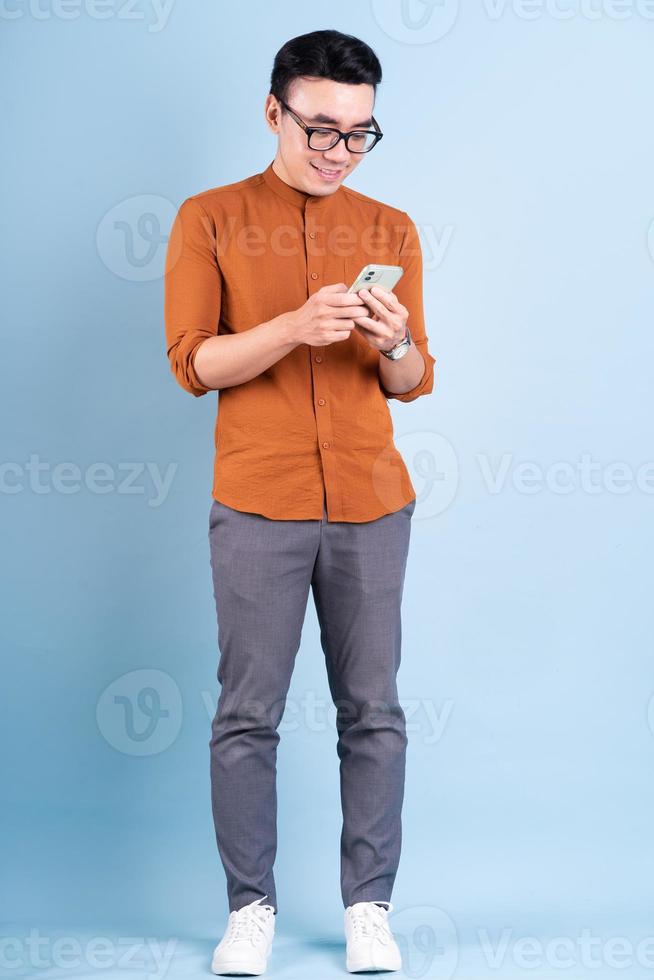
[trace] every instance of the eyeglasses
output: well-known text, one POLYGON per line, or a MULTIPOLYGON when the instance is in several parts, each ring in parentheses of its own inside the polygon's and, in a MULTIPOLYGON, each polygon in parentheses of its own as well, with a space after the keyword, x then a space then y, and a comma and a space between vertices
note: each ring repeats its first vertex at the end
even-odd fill
POLYGON ((327 150, 338 144, 341 139, 343 139, 349 152, 356 153, 366 153, 373 149, 383 135, 375 119, 371 116, 375 131, 359 130, 345 133, 335 128, 327 127, 308 127, 283 99, 279 101, 289 113, 294 120, 307 134, 309 148, 317 150, 327 150))

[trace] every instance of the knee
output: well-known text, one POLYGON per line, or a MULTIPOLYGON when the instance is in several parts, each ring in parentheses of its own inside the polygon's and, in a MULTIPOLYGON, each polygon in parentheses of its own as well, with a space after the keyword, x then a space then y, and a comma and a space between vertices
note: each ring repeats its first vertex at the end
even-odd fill
POLYGON ((334 701, 337 711, 337 727, 339 732, 352 731, 377 731, 381 732, 388 731, 404 734, 406 729, 405 716, 403 709, 396 698, 386 699, 369 699, 363 701, 341 698, 334 701))

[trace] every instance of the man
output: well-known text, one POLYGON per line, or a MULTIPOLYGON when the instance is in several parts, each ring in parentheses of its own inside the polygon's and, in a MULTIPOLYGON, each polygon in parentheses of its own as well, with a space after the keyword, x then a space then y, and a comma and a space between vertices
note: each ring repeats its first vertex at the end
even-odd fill
POLYGON ((264 111, 268 127, 277 137, 277 155, 262 173, 193 195, 182 203, 169 238, 165 280, 166 349, 176 381, 195 397, 219 390, 209 541, 218 626, 220 694, 210 742, 212 805, 217 844, 226 875, 230 914, 224 936, 213 953, 213 973, 263 974, 272 945, 277 901, 273 870, 276 849, 276 746, 310 588, 316 604, 330 690, 336 706, 342 811, 341 874, 348 971, 401 968, 400 953, 387 923, 391 893, 399 861, 407 736, 396 684, 401 638, 400 610, 415 494, 404 460, 395 447, 388 398, 409 401, 432 391, 434 359, 428 351, 423 315, 421 250, 416 229, 408 214, 345 187, 344 182, 382 137, 372 111, 382 66, 369 46, 357 38, 326 29, 289 40, 276 55, 264 111), (346 292, 367 263, 401 265, 405 272, 393 292, 378 288, 346 292))

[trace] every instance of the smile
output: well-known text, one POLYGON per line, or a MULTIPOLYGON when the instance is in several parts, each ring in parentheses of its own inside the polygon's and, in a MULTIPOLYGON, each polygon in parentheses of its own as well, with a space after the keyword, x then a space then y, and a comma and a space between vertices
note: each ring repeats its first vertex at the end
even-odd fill
POLYGON ((310 164, 327 180, 334 180, 343 172, 344 168, 336 170, 332 170, 321 168, 314 164, 310 164))

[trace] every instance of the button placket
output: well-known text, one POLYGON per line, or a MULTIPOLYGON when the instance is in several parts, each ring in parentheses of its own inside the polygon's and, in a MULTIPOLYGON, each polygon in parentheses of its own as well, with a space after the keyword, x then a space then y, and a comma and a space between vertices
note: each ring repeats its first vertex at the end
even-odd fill
MULTIPOLYGON (((329 393, 328 356, 324 347, 310 347, 310 359, 314 397, 314 412, 318 449, 320 454, 325 484, 325 492, 328 496, 328 487, 338 486, 337 463, 337 456, 334 452, 334 436, 329 408, 329 393)), ((306 259, 308 292, 310 296, 324 283, 325 257, 319 246, 320 237, 313 221, 314 208, 321 206, 319 202, 308 199, 304 209, 306 259), (308 243, 310 239, 316 247, 311 247, 308 243), (312 283, 317 286, 312 290, 312 283)))

